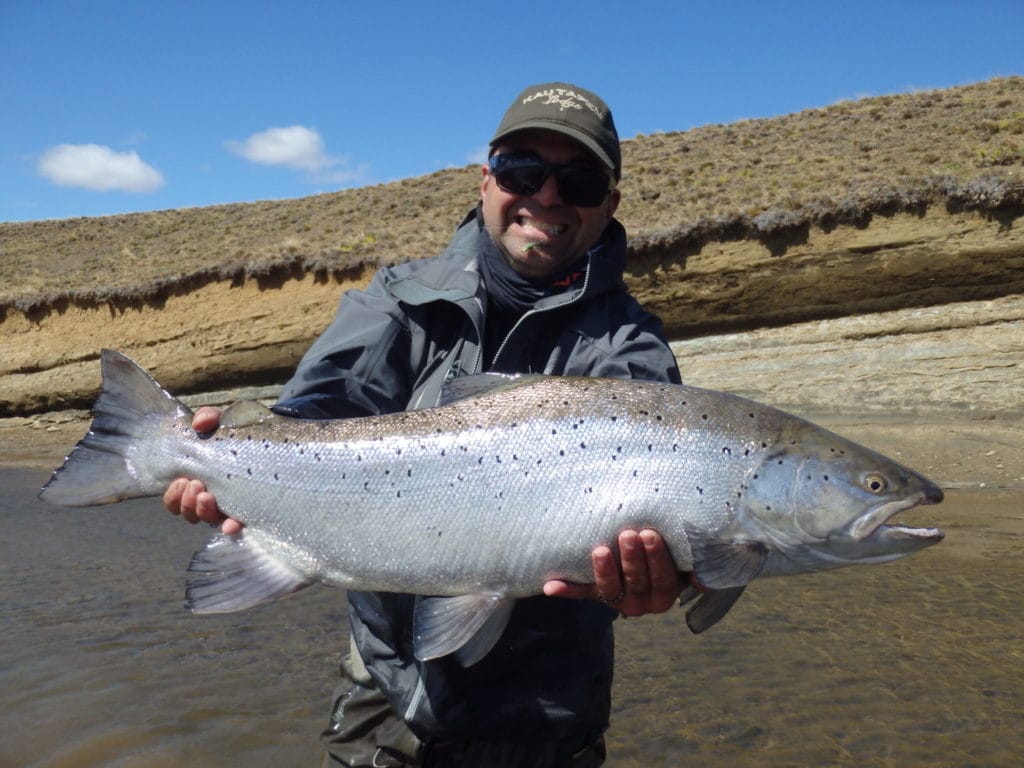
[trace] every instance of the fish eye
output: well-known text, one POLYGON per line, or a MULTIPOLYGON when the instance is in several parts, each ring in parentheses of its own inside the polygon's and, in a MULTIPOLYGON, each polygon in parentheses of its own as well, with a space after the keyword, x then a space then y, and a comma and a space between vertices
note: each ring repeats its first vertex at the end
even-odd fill
POLYGON ((865 489, 874 494, 881 494, 888 490, 889 484, 887 480, 883 475, 876 473, 869 473, 864 476, 863 483, 865 489))

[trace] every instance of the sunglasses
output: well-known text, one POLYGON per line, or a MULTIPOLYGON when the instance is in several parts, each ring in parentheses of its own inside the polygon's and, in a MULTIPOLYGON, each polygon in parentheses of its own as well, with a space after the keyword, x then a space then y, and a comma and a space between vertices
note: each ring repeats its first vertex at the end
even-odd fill
POLYGON ((540 190, 548 177, 554 175, 560 197, 566 205, 588 208, 599 206, 612 189, 609 175, 599 169, 582 165, 564 165, 549 163, 532 154, 505 153, 491 156, 488 162, 489 172, 494 178, 499 188, 511 194, 531 197, 540 190))

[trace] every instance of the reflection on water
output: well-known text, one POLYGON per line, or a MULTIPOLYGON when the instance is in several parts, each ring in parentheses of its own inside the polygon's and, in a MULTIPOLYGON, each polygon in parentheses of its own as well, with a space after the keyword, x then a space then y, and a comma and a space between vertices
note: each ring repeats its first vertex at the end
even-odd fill
MULTIPOLYGON (((755 581, 725 621, 698 638, 689 634, 680 610, 658 617, 620 622, 613 722, 609 735, 610 766, 938 765, 1019 765, 1024 748, 1024 566, 1024 493, 951 492, 943 505, 915 513, 915 523, 946 527, 948 538, 941 545, 897 563, 801 577, 755 581)), ((337 656, 346 645, 343 592, 324 588, 308 590, 284 601, 233 616, 195 617, 182 610, 184 566, 208 531, 183 525, 151 499, 92 510, 54 510, 33 498, 46 473, 0 470, 2 537, 0 541, 0 592, 5 618, 0 640, 0 766, 268 766, 318 765, 317 739, 334 681, 337 656)))

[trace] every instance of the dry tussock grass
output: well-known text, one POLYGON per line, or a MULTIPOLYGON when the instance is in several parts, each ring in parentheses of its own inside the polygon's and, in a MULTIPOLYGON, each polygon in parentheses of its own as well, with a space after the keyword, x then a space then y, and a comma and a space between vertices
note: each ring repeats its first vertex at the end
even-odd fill
MULTIPOLYGON (((725 237, 766 237, 799 226, 861 221, 872 213, 920 209, 935 204, 989 211, 1024 206, 1024 77, 1012 77, 951 89, 865 99, 780 117, 639 137, 624 143, 623 203, 618 214, 633 236, 634 248, 668 249, 725 237)), ((26 310, 62 301, 126 303, 187 288, 214 279, 274 279, 305 272, 344 274, 368 264, 392 263, 435 253, 445 245, 455 225, 476 200, 480 170, 468 166, 393 183, 304 198, 85 219, 0 224, 0 317, 10 306, 26 310)))

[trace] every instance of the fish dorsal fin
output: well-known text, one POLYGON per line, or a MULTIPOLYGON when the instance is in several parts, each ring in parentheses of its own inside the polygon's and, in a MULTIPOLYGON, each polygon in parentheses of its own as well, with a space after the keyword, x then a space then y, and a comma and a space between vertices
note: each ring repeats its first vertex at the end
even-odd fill
POLYGON ((414 614, 414 655, 421 661, 439 658, 455 653, 460 664, 465 667, 471 666, 481 659, 492 649, 505 629, 515 601, 496 594, 473 594, 451 597, 419 597, 414 614))
POLYGON ((693 562, 693 572, 702 585, 710 589, 717 590, 746 585, 760 573, 768 556, 768 548, 761 542, 743 539, 721 540, 701 532, 688 531, 688 539, 691 546, 693 562))
POLYGON ((204 548, 194 554, 188 570, 191 575, 187 581, 186 608, 199 614, 236 612, 289 595, 313 583, 313 579, 285 561, 276 557, 250 532, 235 536, 217 535, 209 540, 204 548))
POLYGON ((492 392, 511 389, 531 384, 546 377, 539 374, 530 374, 522 375, 516 374, 485 373, 459 377, 446 381, 442 388, 440 404, 447 405, 481 396, 492 392))
POLYGON ((724 617, 743 593, 745 586, 741 586, 701 593, 693 587, 688 587, 680 597, 680 606, 697 596, 697 601, 686 613, 687 624, 693 634, 699 634, 714 625, 724 617), (693 593, 687 594, 691 589, 693 593))
POLYGON ((234 403, 221 412, 220 427, 234 428, 254 426, 279 417, 270 409, 255 401, 247 400, 234 403))

